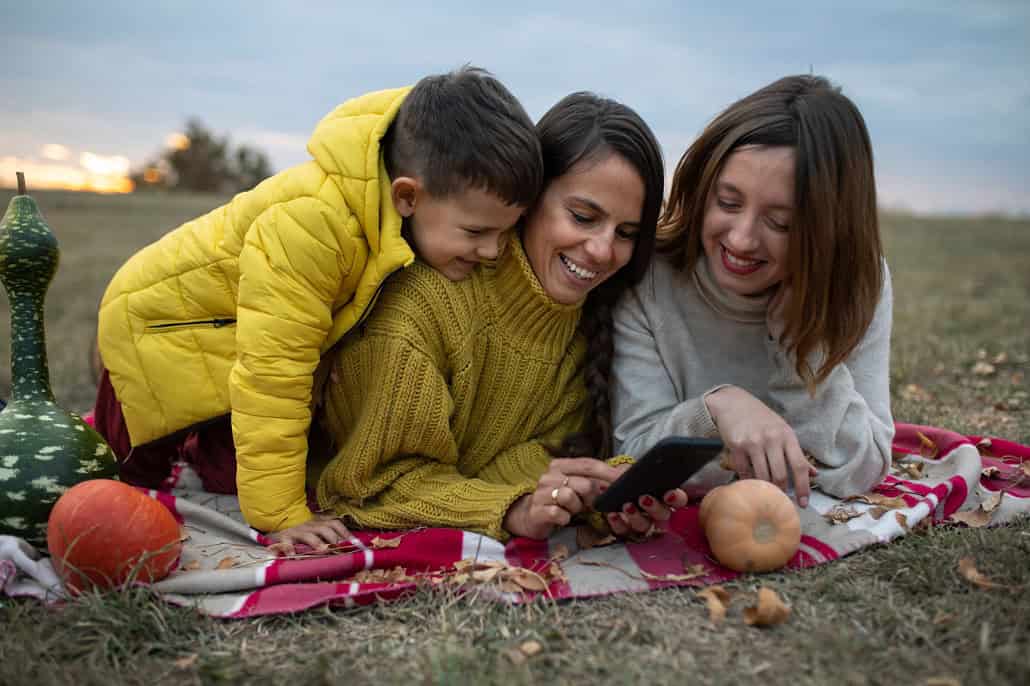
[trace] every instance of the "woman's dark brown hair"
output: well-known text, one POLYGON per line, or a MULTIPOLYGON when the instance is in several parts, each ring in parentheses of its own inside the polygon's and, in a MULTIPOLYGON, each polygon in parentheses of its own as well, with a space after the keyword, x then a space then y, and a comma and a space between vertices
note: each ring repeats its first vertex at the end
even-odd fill
POLYGON ((786 283, 791 287, 782 341, 797 358, 797 371, 811 391, 854 350, 873 318, 883 282, 883 255, 878 222, 872 148, 866 125, 857 107, 824 77, 810 75, 786 76, 734 103, 712 121, 680 159, 673 178, 669 202, 661 218, 658 235, 658 250, 680 269, 691 270, 702 256, 701 229, 714 185, 727 158, 742 146, 788 146, 795 150, 795 187, 794 208, 790 225, 786 283))
POLYGON ((545 183, 563 175, 580 162, 591 160, 601 161, 609 154, 619 155, 634 167, 643 181, 645 194, 640 223, 632 258, 628 264, 590 292, 584 304, 580 326, 588 345, 585 373, 590 405, 585 431, 565 441, 558 453, 565 456, 586 455, 607 459, 612 453, 612 433, 609 380, 613 353, 612 310, 619 295, 640 280, 650 264, 654 251, 657 226, 664 189, 664 165, 660 148, 651 130, 637 113, 625 105, 590 93, 581 92, 569 95, 553 106, 536 124, 543 154, 545 183))

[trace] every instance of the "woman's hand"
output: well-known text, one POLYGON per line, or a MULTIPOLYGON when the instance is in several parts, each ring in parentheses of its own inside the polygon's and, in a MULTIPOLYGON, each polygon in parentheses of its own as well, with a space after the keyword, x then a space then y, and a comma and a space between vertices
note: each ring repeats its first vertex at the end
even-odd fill
POLYGON ((783 418, 750 393, 738 387, 726 386, 707 395, 705 401, 729 454, 731 465, 741 478, 753 477, 772 482, 785 491, 792 479, 798 504, 802 507, 807 506, 810 489, 810 479, 818 472, 806 459, 794 432, 783 418))
MULTIPOLYGON (((624 503, 621 512, 612 512, 605 517, 614 534, 619 537, 644 536, 656 528, 662 529, 665 523, 671 516, 673 508, 686 506, 688 499, 687 495, 680 487, 666 492, 660 502, 650 495, 641 496, 636 503, 624 503)), ((623 469, 627 468, 631 465, 624 465, 623 469)))
POLYGON ((543 540, 556 529, 567 525, 573 517, 591 506, 595 498, 621 473, 620 469, 593 458, 556 458, 551 461, 547 470, 539 479, 535 491, 516 500, 505 515, 503 527, 514 535, 543 540))
POLYGON ((295 553, 295 544, 306 544, 318 553, 328 552, 329 546, 351 537, 351 533, 338 516, 326 514, 316 514, 314 518, 302 524, 281 531, 271 535, 275 542, 268 547, 279 555, 290 555, 295 553))

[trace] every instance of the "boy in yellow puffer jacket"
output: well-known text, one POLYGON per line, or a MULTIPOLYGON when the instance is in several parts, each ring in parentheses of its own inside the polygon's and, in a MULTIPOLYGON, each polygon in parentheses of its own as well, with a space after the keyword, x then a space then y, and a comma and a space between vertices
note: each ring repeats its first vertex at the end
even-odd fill
POLYGON ((345 533, 339 521, 316 518, 307 505, 305 483, 314 374, 322 355, 369 312, 386 277, 418 258, 454 281, 467 277, 479 262, 495 258, 505 233, 539 194, 543 174, 540 147, 531 121, 515 97, 488 72, 469 67, 424 78, 413 87, 373 92, 343 103, 321 120, 307 145, 312 160, 277 174, 224 205, 177 228, 130 258, 109 284, 99 310, 98 348, 104 364, 95 411, 96 425, 118 455, 123 480, 159 489, 178 458, 191 462, 209 491, 238 492, 242 512, 252 527, 316 547, 345 533))

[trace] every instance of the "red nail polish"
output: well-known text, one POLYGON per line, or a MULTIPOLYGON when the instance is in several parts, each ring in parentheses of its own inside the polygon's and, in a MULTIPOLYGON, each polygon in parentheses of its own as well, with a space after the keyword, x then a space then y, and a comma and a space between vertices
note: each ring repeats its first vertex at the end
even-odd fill
POLYGON ((599 493, 604 493, 608 488, 608 486, 604 484, 602 484, 598 486, 599 493))
POLYGON ((631 503, 627 503, 622 510, 627 514, 636 514, 637 510, 636 506, 631 503))
POLYGON ((643 507, 648 508, 653 507, 655 503, 654 499, 650 495, 646 495, 641 498, 641 503, 643 507))
POLYGON ((673 505, 677 499, 673 493, 666 493, 663 499, 666 504, 673 505))

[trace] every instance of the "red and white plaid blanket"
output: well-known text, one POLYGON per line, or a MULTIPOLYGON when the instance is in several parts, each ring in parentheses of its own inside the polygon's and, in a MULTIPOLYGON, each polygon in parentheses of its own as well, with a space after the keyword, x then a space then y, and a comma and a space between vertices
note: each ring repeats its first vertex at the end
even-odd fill
MULTIPOLYGON (((546 541, 515 539, 505 544, 477 534, 450 529, 379 532, 362 531, 327 555, 301 554, 286 558, 276 557, 264 547, 268 541, 244 524, 235 497, 203 492, 189 468, 179 471, 174 488, 168 492, 150 491, 180 519, 188 536, 177 571, 152 586, 168 602, 192 606, 209 615, 228 618, 295 612, 323 604, 363 605, 399 597, 423 584, 468 588, 506 602, 522 602, 544 596, 559 599, 641 591, 680 585, 698 586, 733 579, 737 574, 714 561, 699 526, 696 503, 675 512, 665 533, 641 542, 619 543, 600 541, 585 528, 564 528, 546 541)), ((801 513, 802 545, 787 567, 796 569, 826 563, 872 544, 888 542, 918 527, 959 520, 973 525, 1000 524, 1030 512, 1030 447, 999 439, 965 436, 937 428, 898 424, 894 445, 895 459, 891 474, 868 495, 844 501, 815 492, 801 513)), ((49 561, 18 538, 0 537, 0 586, 8 596, 32 596, 57 603, 67 596, 49 561)))

